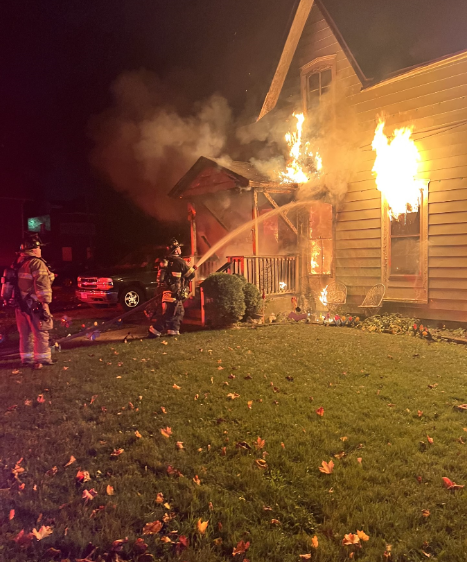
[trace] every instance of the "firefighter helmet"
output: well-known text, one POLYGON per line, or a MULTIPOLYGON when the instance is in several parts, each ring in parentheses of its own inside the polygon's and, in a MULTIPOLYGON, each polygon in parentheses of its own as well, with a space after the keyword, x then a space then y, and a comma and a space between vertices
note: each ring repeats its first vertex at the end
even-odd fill
POLYGON ((30 250, 43 247, 45 245, 41 240, 38 234, 30 234, 24 238, 22 242, 20 247, 20 251, 23 251, 30 250))
POLYGON ((170 252, 172 252, 176 249, 179 248, 184 245, 182 244, 181 244, 174 238, 172 238, 169 242, 168 246, 167 247, 170 252))

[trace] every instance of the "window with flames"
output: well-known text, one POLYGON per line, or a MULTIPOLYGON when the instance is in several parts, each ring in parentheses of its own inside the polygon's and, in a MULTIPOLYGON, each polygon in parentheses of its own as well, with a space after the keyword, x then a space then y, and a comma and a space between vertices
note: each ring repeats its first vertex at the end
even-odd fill
POLYGON ((310 206, 308 235, 309 237, 309 273, 312 275, 330 275, 332 271, 333 249, 332 227, 333 221, 332 204, 315 201, 310 206))

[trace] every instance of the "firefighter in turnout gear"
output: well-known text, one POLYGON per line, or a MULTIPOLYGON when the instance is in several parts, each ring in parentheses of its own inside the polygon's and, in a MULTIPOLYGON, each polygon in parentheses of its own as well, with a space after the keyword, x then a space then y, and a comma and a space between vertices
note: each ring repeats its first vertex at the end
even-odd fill
POLYGON ((49 345, 49 331, 53 326, 53 320, 49 309, 49 305, 52 299, 52 283, 55 276, 49 269, 48 265, 41 257, 41 249, 43 245, 38 235, 31 235, 22 242, 20 252, 14 266, 17 271, 17 284, 19 292, 16 298, 17 306, 15 310, 16 320, 20 341, 20 354, 22 366, 32 366, 36 369, 41 369, 43 365, 52 365, 51 352, 49 345))
POLYGON ((189 282, 195 277, 196 266, 189 266, 181 256, 181 246, 176 239, 172 239, 168 247, 169 255, 164 259, 159 261, 158 280, 158 290, 159 298, 157 301, 155 312, 151 320, 152 324, 149 329, 149 337, 152 338, 161 336, 164 331, 170 336, 174 336, 179 335, 180 326, 184 315, 184 310, 183 301, 188 297, 189 291, 189 282))

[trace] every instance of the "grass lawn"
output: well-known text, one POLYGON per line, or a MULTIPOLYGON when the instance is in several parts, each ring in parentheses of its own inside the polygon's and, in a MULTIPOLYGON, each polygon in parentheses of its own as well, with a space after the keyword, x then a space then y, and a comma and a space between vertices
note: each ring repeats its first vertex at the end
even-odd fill
POLYGON ((176 339, 140 341, 61 352, 58 364, 42 371, 20 370, 14 364, 0 370, 0 561, 88 560, 178 560, 182 562, 245 561, 258 562, 341 561, 418 561, 430 559, 449 562, 467 561, 467 490, 447 487, 442 478, 467 486, 467 413, 456 407, 467 402, 467 349, 443 343, 430 344, 415 337, 372 334, 353 329, 296 324, 186 334, 176 339), (65 467, 72 455, 76 460, 65 467))

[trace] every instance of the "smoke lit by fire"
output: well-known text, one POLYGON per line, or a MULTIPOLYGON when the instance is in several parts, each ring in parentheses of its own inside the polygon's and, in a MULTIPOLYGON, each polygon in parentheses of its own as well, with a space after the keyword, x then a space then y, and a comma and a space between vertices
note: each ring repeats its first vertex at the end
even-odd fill
POLYGON ((303 125, 305 118, 303 113, 295 114, 292 115, 297 119, 296 131, 289 132, 285 135, 285 139, 290 149, 290 159, 287 164, 286 168, 286 172, 280 172, 280 178, 285 183, 290 183, 303 184, 309 182, 313 173, 319 172, 322 168, 322 160, 318 152, 314 154, 310 149, 310 143, 302 141, 303 125))
POLYGON ((396 217, 404 213, 417 211, 419 204, 421 184, 417 177, 419 163, 421 159, 417 148, 411 136, 414 127, 406 127, 394 130, 393 139, 388 139, 383 132, 385 121, 381 119, 376 128, 374 139, 371 146, 376 153, 376 159, 372 170, 376 175, 376 183, 378 190, 382 192, 388 203, 391 216, 396 217))

